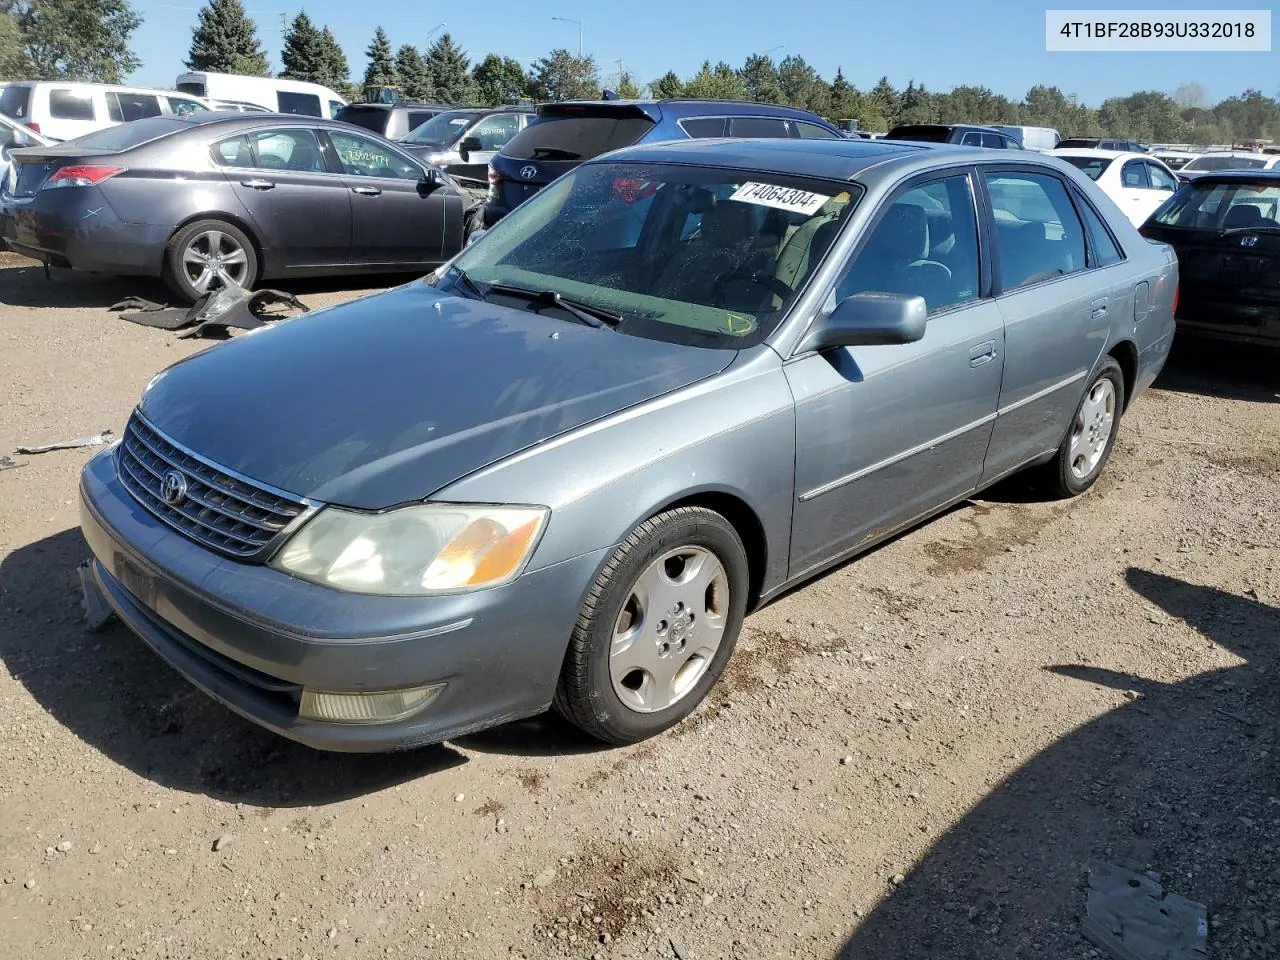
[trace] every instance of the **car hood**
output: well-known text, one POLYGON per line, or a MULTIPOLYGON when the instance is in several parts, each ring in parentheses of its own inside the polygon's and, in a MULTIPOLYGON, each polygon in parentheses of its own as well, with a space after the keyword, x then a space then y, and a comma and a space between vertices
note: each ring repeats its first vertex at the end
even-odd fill
POLYGON ((388 292, 285 321, 239 337, 169 368, 148 386, 138 409, 155 427, 192 452, 254 480, 313 499, 365 509, 379 509, 422 498, 477 469, 587 423, 720 372, 736 353, 647 340, 562 319, 441 293, 420 281, 388 292))

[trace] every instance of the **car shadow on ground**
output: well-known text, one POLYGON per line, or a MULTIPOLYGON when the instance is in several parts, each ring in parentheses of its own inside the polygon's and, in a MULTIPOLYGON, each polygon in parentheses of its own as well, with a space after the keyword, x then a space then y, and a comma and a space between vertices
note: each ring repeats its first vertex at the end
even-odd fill
POLYGON ((48 713, 79 738, 115 762, 163 786, 204 794, 226 801, 277 807, 325 804, 365 794, 465 763, 465 757, 445 745, 396 754, 343 754, 319 752, 280 737, 243 720, 190 685, 117 622, 97 634, 86 632, 82 621, 76 565, 90 554, 79 530, 71 529, 16 550, 0 563, 0 657, 8 671, 48 713))
POLYGON ((1280 346, 1270 348, 1231 343, 1180 333, 1176 338, 1168 361, 1154 385, 1156 389, 1207 396, 1256 402, 1280 403, 1280 346))
MULTIPOLYGON (((9 254, 0 259, 0 303, 17 306, 98 309, 102 310, 129 297, 138 297, 158 303, 177 306, 181 303, 159 278, 125 277, 81 273, 55 268, 47 279, 40 263, 9 254)), ((286 291, 300 297, 349 291, 381 290, 413 279, 414 273, 369 275, 361 274, 331 277, 267 280, 257 286, 286 291)))
POLYGON ((1272 956, 1280 931, 1280 808, 1276 738, 1280 722, 1280 610, 1252 598, 1244 584, 1236 594, 1131 567, 1125 578, 1153 622, 1148 645, 1175 663, 1187 636, 1161 638, 1184 620, 1200 634, 1193 642, 1220 645, 1246 662, 1172 683, 1128 676, 1087 664, 1047 668, 1064 683, 1090 683, 1114 689, 1119 705, 1052 744, 998 785, 949 830, 861 924, 838 955, 839 960, 899 960, 905 956, 952 960, 1074 960, 1090 951, 1079 931, 1085 903, 1084 862, 1094 857, 1137 871, 1159 872, 1166 890, 1207 904, 1211 916, 1210 955, 1220 957, 1272 956))

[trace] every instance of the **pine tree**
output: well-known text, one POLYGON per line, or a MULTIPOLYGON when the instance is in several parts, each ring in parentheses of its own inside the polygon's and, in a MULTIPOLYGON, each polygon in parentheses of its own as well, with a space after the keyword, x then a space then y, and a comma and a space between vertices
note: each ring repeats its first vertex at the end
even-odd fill
POLYGON ((739 72, 745 86, 747 98, 757 102, 780 103, 784 100, 780 86, 778 69, 770 57, 764 54, 754 54, 749 56, 739 72))
POLYGON ((393 60, 389 38, 384 29, 379 25, 366 52, 369 63, 364 76, 364 84, 382 86, 395 85, 398 79, 395 64, 393 60))
POLYGON ((434 86, 423 58, 412 44, 403 44, 396 53, 395 66, 403 98, 416 101, 428 101, 434 97, 434 86))
POLYGON ((652 82, 650 86, 653 96, 659 99, 666 99, 684 96, 685 86, 674 71, 669 71, 657 80, 652 82))
POLYGON ((279 76, 311 82, 323 83, 324 69, 324 56, 322 36, 305 12, 299 12, 285 35, 281 57, 284 69, 279 76))
POLYGON ((845 119, 860 119, 857 112, 860 105, 858 92, 847 81, 839 67, 830 88, 831 117, 836 120, 845 119))
POLYGON ((472 76, 476 89, 476 99, 481 103, 488 105, 502 105, 527 95, 530 84, 530 79, 520 62, 512 58, 490 53, 474 68, 472 76))
POLYGON ((426 66, 438 98, 447 103, 456 104, 472 103, 478 96, 470 71, 470 63, 463 50, 453 42, 450 34, 445 33, 430 47, 425 58, 426 66))
POLYGON ((326 25, 320 32, 320 66, 318 82, 340 93, 349 80, 350 73, 346 55, 337 41, 330 28, 326 25))
POLYGON ((5 58, 9 63, 4 76, 14 79, 69 79, 116 83, 142 63, 128 47, 129 38, 142 21, 128 0, 43 0, 2 6, 7 36, 5 58), (20 42, 17 50, 12 49, 13 40, 20 42), (17 13, 16 21, 10 11, 17 13))
POLYGON ((210 0, 209 6, 200 10, 186 64, 188 69, 256 76, 270 76, 268 56, 260 45, 254 22, 248 18, 240 0, 210 0))
POLYGON ((601 86, 598 69, 592 56, 576 57, 563 48, 558 48, 534 64, 532 88, 534 95, 539 100, 558 102, 567 100, 596 98, 600 95, 601 86))

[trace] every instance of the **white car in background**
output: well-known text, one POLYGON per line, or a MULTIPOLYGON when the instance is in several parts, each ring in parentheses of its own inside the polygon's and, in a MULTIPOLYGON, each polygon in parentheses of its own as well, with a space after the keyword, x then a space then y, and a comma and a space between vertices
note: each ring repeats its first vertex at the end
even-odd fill
POLYGON ((1096 183, 1110 197, 1133 224, 1139 227, 1179 186, 1178 178, 1165 164, 1150 154, 1079 148, 1053 150, 1052 154, 1073 165, 1096 183))
POLYGON ((1280 155, 1267 154, 1245 151, 1214 151, 1198 155, 1195 159, 1184 165, 1179 172, 1186 179, 1209 172, 1233 169, 1273 169, 1280 165, 1280 155))
POLYGON ((1172 170, 1176 172, 1192 161, 1198 158, 1202 154, 1176 150, 1157 150, 1154 155, 1172 170))
POLYGON ((69 81, 21 81, 8 83, 0 94, 0 113, 55 141, 66 141, 116 124, 149 117, 169 115, 181 116, 210 109, 203 101, 179 92, 127 86, 69 81))

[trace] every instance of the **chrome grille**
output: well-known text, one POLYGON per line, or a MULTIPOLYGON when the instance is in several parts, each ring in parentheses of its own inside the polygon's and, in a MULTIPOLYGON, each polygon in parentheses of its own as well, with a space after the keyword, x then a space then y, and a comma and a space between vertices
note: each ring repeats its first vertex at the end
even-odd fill
POLYGON ((262 558, 280 534, 313 507, 304 499, 269 490, 191 454, 163 436, 136 413, 129 422, 117 454, 118 473, 122 483, 140 504, 160 519, 203 546, 241 560, 262 558), (185 482, 185 494, 175 502, 167 502, 164 493, 165 475, 176 470, 185 482))

